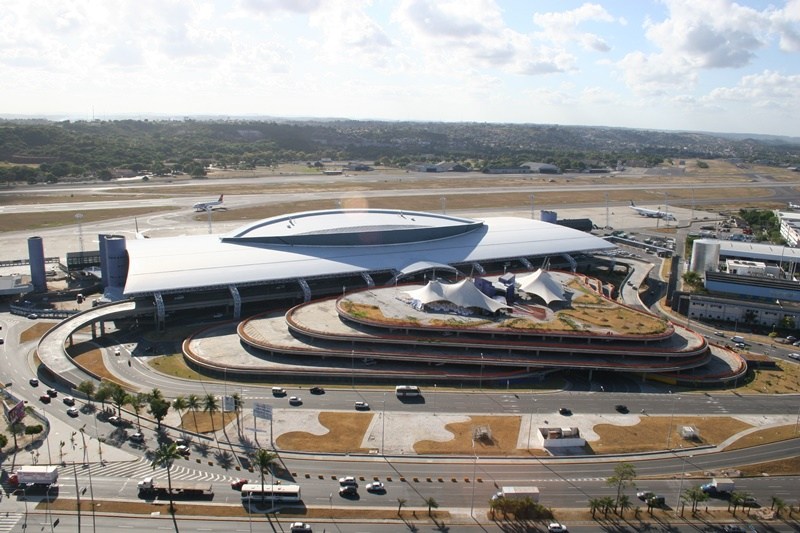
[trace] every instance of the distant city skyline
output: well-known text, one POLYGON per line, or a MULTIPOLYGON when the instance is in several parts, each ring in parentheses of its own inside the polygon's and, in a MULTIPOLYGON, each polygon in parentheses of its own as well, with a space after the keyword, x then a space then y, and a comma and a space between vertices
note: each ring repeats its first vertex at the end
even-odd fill
POLYGON ((362 120, 535 123, 800 136, 800 0, 694 0, 611 0, 607 1, 533 0, 183 0, 99 1, 6 0, 0 14, 0 115, 74 119, 208 116, 335 117, 362 120))

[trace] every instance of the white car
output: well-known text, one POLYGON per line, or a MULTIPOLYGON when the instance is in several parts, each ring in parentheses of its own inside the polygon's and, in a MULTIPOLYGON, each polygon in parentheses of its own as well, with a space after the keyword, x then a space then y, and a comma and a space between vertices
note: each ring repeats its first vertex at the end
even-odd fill
POLYGON ((566 526, 562 524, 557 522, 553 522, 548 525, 548 532, 551 533, 567 533, 568 531, 567 527, 566 526))
POLYGON ((355 477, 353 476, 343 476, 345 477, 340 477, 338 481, 339 481, 340 486, 356 486, 358 485, 355 477))
POLYGON ((290 533, 311 533, 312 529, 310 525, 306 523, 302 522, 295 522, 290 524, 290 533))
POLYGON ((788 356, 790 359, 799 360, 800 360, 800 353, 794 352, 793 353, 789 353, 788 356))
POLYGON ((291 396, 288 401, 290 405, 300 405, 302 404, 302 400, 300 397, 296 396, 291 396))
POLYGON ((354 404, 355 409, 358 410, 369 410, 370 408, 368 403, 363 401, 356 401, 354 404))
POLYGON ((79 414, 79 412, 77 408, 73 407, 69 407, 66 411, 69 416, 73 417, 77 417, 79 414))
POLYGON ((380 493, 385 492, 385 487, 383 483, 381 482, 374 482, 367 484, 365 487, 367 491, 367 492, 371 492, 380 493))

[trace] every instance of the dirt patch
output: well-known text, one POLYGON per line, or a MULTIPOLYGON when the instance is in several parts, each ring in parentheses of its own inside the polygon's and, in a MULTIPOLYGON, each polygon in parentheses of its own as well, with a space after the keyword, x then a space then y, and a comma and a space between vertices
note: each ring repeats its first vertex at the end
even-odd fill
POLYGON ((54 324, 43 322, 39 322, 24 330, 20 335, 19 340, 20 344, 33 341, 37 341, 43 337, 45 333, 46 333, 56 325, 54 324))
POLYGON ((316 435, 305 432, 290 432, 280 435, 276 440, 277 446, 282 449, 293 450, 303 450, 313 452, 344 453, 354 452, 365 453, 369 450, 360 446, 374 415, 370 413, 340 413, 320 412, 319 417, 319 423, 328 429, 329 433, 322 435, 316 435))
POLYGON ((120 379, 110 372, 105 365, 101 350, 88 343, 82 343, 69 347, 66 350, 70 357, 80 366, 104 380, 115 382, 128 391, 137 391, 138 387, 125 381, 120 379))
POLYGON ((744 393, 787 394, 800 392, 800 364, 786 361, 777 361, 778 369, 756 369, 753 373, 753 380, 736 390, 737 392, 744 393))
POLYGON ((728 450, 734 450, 786 440, 799 437, 797 424, 795 424, 776 427, 771 427, 750 433, 738 439, 729 446, 724 449, 728 450))
POLYGON ((198 433, 209 433, 216 430, 220 430, 236 419, 235 413, 231 412, 222 413, 216 412, 213 416, 208 412, 200 410, 194 413, 190 410, 182 413, 181 422, 181 426, 188 431, 198 433))
MULTIPOLYGON (((411 520, 428 518, 427 507, 423 508, 421 504, 415 509, 403 509, 399 516, 397 510, 360 508, 356 509, 323 507, 311 509, 303 507, 282 506, 280 513, 281 518, 304 518, 311 519, 320 518, 349 519, 356 518, 380 520, 411 520)), ((175 502, 176 515, 189 516, 246 517, 250 515, 254 520, 259 519, 263 521, 264 513, 248 513, 242 505, 198 504, 175 502)), ((108 500, 100 500, 94 499, 95 511, 113 514, 150 515, 157 512, 168 516, 168 501, 160 501, 156 503, 108 500)), ((63 511, 77 511, 77 500, 68 498, 58 498, 49 504, 49 509, 63 511)), ((438 520, 450 519, 450 512, 441 510, 433 510, 431 515, 438 520)), ((82 498, 79 509, 84 512, 92 512, 92 502, 82 498)), ((48 508, 48 503, 41 502, 35 507, 42 512, 48 508)))
MULTIPOLYGON (((35 212, 0 215, 0 226, 6 231, 22 231, 64 226, 76 224, 75 214, 83 214, 82 223, 85 224, 112 219, 127 218, 158 212, 175 210, 174 208, 164 207, 143 207, 137 208, 101 209, 97 210, 87 209, 77 209, 73 211, 50 211, 46 209, 42 209, 35 212)), ((118 198, 109 196, 102 200, 114 200, 118 198)), ((80 201, 85 201, 81 197, 80 201)))
POLYGON ((480 455, 505 456, 518 455, 547 455, 543 450, 525 450, 517 448, 521 422, 521 416, 471 416, 469 421, 447 424, 444 428, 453 434, 453 439, 445 442, 426 440, 418 441, 414 446, 415 452, 421 454, 446 454, 469 455, 476 453, 480 455))
POLYGON ((601 439, 587 444, 595 454, 631 453, 662 450, 668 447, 675 448, 681 446, 686 449, 703 445, 715 445, 736 434, 753 426, 731 417, 654 417, 644 416, 636 426, 621 426, 606 424, 598 424, 592 429, 601 439), (700 438, 696 440, 688 440, 681 437, 680 430, 682 426, 692 426, 698 429, 700 438))

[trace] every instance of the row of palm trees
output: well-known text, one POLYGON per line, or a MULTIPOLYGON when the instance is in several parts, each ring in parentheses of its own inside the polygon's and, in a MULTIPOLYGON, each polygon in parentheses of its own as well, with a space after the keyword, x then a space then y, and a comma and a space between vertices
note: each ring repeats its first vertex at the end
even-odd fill
MULTIPOLYGON (((117 383, 110 381, 102 381, 97 388, 93 381, 87 380, 78 385, 77 390, 85 395, 90 403, 94 401, 100 402, 104 410, 106 402, 110 402, 116 409, 118 416, 122 416, 121 407, 128 404, 137 416, 137 426, 141 426, 140 414, 143 408, 148 407, 148 413, 156 420, 159 431, 163 420, 169 412, 170 407, 178 412, 182 419, 186 410, 191 410, 193 417, 194 426, 197 430, 197 422, 196 414, 200 409, 210 415, 212 434, 216 431, 214 424, 214 414, 220 411, 219 399, 214 395, 210 393, 201 397, 194 394, 180 395, 171 402, 165 399, 161 391, 155 387, 148 393, 130 393, 117 383)), ((240 413, 243 407, 243 401, 238 393, 232 394, 237 421, 237 427, 241 427, 240 413)))

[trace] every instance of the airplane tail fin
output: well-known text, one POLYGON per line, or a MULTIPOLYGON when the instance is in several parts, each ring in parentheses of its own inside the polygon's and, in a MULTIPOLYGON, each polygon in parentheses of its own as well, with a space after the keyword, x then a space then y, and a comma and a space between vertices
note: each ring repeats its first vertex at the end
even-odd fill
POLYGON ((219 202, 222 202, 223 200, 224 194, 221 194, 219 198, 219 202))
POLYGON ((634 201, 632 200, 630 200, 630 205, 631 207, 635 207, 634 201))

